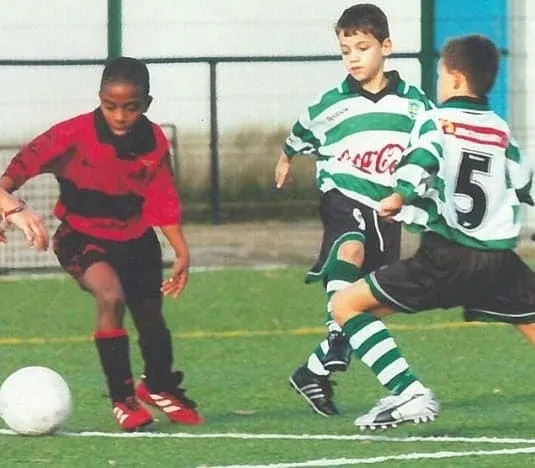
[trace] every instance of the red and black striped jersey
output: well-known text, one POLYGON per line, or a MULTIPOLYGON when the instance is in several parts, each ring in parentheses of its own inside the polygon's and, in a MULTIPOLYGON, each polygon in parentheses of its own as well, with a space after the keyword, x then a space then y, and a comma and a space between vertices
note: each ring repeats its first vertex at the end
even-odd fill
POLYGON ((116 137, 109 129, 100 110, 91 111, 55 125, 24 146, 11 161, 4 174, 12 179, 18 188, 29 179, 43 173, 53 173, 59 184, 60 194, 54 209, 55 216, 70 225, 73 229, 98 238, 121 241, 138 238, 151 226, 173 225, 180 222, 180 202, 174 183, 167 138, 161 128, 143 115, 126 136, 116 137))

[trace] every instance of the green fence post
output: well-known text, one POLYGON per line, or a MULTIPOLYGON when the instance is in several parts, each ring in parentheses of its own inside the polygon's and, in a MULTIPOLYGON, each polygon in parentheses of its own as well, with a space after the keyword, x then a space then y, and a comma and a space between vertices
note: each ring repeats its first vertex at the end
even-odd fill
POLYGON ((108 16, 107 20, 107 58, 110 59, 116 58, 122 55, 122 0, 108 0, 107 7, 107 12, 108 16))
POLYGON ((434 37, 435 35, 435 0, 421 0, 421 17, 420 21, 421 37, 420 61, 421 67, 421 87, 431 99, 435 99, 435 60, 436 54, 434 37))
POLYGON ((221 199, 219 173, 219 140, 217 96, 217 60, 209 60, 210 86, 210 174, 210 190, 211 212, 212 224, 216 225, 220 224, 221 218, 221 199))

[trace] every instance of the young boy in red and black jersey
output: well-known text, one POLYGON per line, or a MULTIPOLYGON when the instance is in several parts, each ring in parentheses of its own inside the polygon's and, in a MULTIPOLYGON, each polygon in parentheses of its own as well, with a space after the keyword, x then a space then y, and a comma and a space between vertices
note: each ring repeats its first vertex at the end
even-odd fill
POLYGON ((103 72, 99 92, 100 106, 94 111, 57 124, 25 145, 12 160, 0 180, 0 186, 11 193, 29 179, 43 173, 53 173, 59 182, 60 194, 54 212, 61 223, 54 236, 54 250, 61 265, 82 287, 95 297, 97 312, 97 324, 94 337, 112 401, 113 412, 122 430, 134 430, 152 422, 152 414, 140 404, 139 400, 161 409, 172 422, 194 424, 201 422, 195 403, 186 397, 183 389, 179 387, 184 374, 172 371, 172 347, 171 336, 162 313, 162 296, 178 297, 188 281, 189 251, 180 224, 180 201, 174 185, 167 140, 161 128, 143 116, 152 101, 149 91, 149 74, 146 66, 135 58, 121 57, 107 64, 103 72), (142 380, 135 389, 130 365, 128 336, 123 324, 126 306, 130 311, 139 336, 139 343, 145 367, 142 380), (177 254, 170 277, 163 282, 161 249, 153 227, 159 228, 177 254))

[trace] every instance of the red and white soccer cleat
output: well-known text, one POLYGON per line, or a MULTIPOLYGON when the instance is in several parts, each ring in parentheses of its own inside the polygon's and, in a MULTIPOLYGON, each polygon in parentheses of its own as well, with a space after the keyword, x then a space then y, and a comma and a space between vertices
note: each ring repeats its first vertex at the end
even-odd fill
POLYGON ((153 422, 153 414, 147 409, 132 395, 122 402, 114 402, 113 407, 113 413, 121 429, 125 431, 134 431, 153 422))
POLYGON ((136 389, 136 395, 142 402, 157 408, 163 412, 171 422, 180 424, 193 425, 202 423, 203 419, 196 410, 196 403, 185 396, 185 390, 177 387, 170 391, 166 392, 151 392, 142 378, 136 389))

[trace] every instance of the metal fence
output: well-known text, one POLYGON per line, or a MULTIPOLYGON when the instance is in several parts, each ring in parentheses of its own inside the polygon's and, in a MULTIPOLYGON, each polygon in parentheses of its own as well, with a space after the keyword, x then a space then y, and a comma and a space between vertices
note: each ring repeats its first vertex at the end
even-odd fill
MULTIPOLYGON (((193 207, 188 214, 193 219, 209 219, 214 224, 242 217, 250 217, 256 214, 270 217, 270 213, 279 213, 280 203, 288 205, 293 203, 298 208, 308 202, 314 202, 313 185, 304 186, 309 190, 299 190, 289 195, 277 195, 256 183, 257 190, 249 190, 239 194, 241 199, 251 201, 263 191, 262 199, 257 201, 265 203, 265 210, 248 209, 246 202, 240 215, 235 208, 237 190, 230 190, 233 195, 226 194, 221 185, 221 175, 222 169, 221 154, 226 151, 236 153, 236 149, 224 146, 229 142, 222 141, 219 125, 218 71, 224 64, 295 63, 307 63, 336 62, 340 60, 339 55, 296 55, 292 56, 250 56, 236 57, 228 56, 206 57, 145 57, 140 59, 150 65, 205 64, 209 78, 209 129, 208 142, 204 141, 204 135, 199 141, 199 146, 208 145, 209 169, 207 192, 199 194, 196 190, 188 190, 187 183, 182 195, 190 202, 188 206, 193 207)), ((122 19, 122 0, 107 0, 107 42, 108 54, 107 58, 55 59, 0 59, 0 70, 4 67, 92 67, 105 64, 106 60, 121 55, 123 30, 122 19)), ((421 73, 420 79, 423 89, 432 95, 434 91, 434 58, 436 53, 433 42, 434 32, 434 0, 421 0, 421 15, 420 28, 421 46, 419 52, 401 52, 393 54, 392 59, 419 60, 421 73)), ((264 150, 269 151, 282 143, 282 136, 272 132, 267 138, 276 145, 264 150)), ((176 142, 177 132, 175 127, 173 139, 178 160, 180 142, 176 142)), ((181 163, 177 160, 176 170, 180 171, 181 163)), ((251 135, 251 138, 265 138, 261 135, 251 135)), ((180 182, 180 174, 176 180, 180 182)))
MULTIPOLYGON (((228 115, 230 105, 220 94, 221 79, 231 67, 252 67, 256 65, 283 66, 287 65, 306 66, 325 64, 340 67, 338 55, 324 55, 212 56, 185 57, 173 56, 140 58, 154 69, 201 66, 207 89, 207 130, 198 134, 184 133, 176 121, 161 122, 169 138, 175 167, 176 181, 184 201, 185 219, 192 223, 200 222, 215 226, 224 225, 231 221, 236 224, 235 230, 221 229, 216 233, 205 226, 201 229, 193 227, 193 249, 198 248, 203 264, 211 264, 223 252, 234 252, 236 263, 251 253, 259 254, 262 262, 284 258, 297 258, 283 246, 283 239, 295 232, 296 236, 317 242, 321 227, 318 222, 306 223, 307 233, 301 232, 295 223, 297 219, 316 219, 318 195, 314 185, 314 168, 311 162, 295 162, 297 175, 295 183, 282 193, 273 189, 272 179, 275 162, 288 128, 250 127, 231 132, 221 128, 222 115, 228 115), (258 239, 266 248, 260 255, 260 249, 251 244, 237 240, 236 233, 245 233, 258 239), (269 224, 269 220, 285 221, 290 230, 269 224), (254 227, 249 222, 259 220, 265 224, 254 227)), ((123 25, 122 20, 122 2, 118 0, 107 0, 107 56, 100 58, 58 59, 0 59, 0 71, 7 69, 61 68, 91 70, 94 74, 107 60, 122 54, 123 25)), ((437 0, 420 0, 419 50, 394 53, 392 59, 399 62, 417 62, 421 86, 430 96, 434 96, 435 67, 437 55, 436 32, 436 12, 437 0)), ((29 189, 28 200, 51 204, 57 192, 55 180, 46 178, 29 189)), ((15 242, 11 247, 0 254, 0 263, 9 268, 15 265, 50 265, 56 261, 51 258, 45 261, 25 260, 15 242)), ((0 149, 3 165, 22 142, 17 141, 0 149)), ((304 250, 294 245, 293 250, 315 251, 311 241, 304 250)), ((507 57, 507 49, 502 49, 502 54, 507 57)), ((308 256, 298 257, 308 262, 308 256)))

